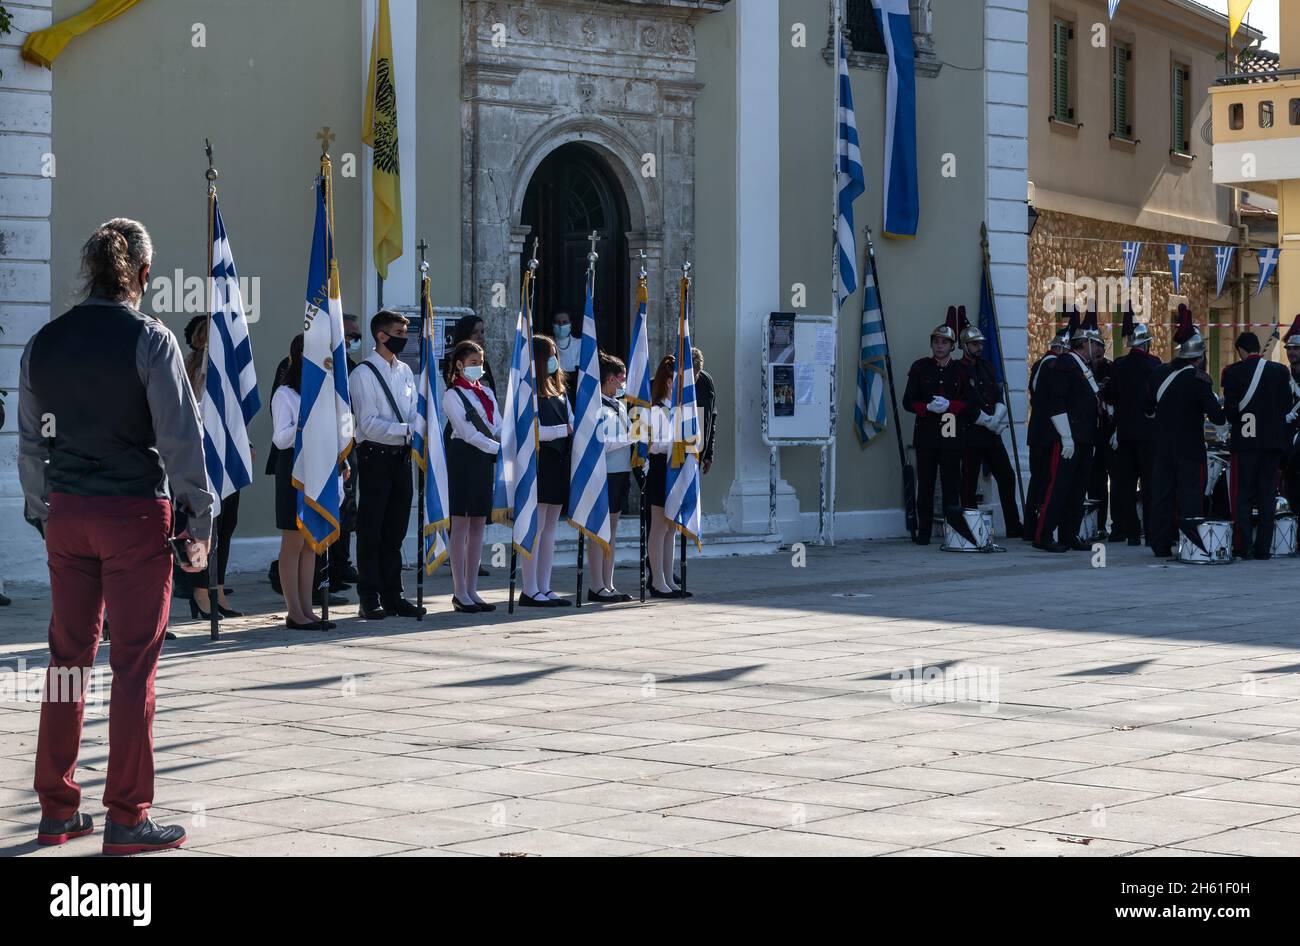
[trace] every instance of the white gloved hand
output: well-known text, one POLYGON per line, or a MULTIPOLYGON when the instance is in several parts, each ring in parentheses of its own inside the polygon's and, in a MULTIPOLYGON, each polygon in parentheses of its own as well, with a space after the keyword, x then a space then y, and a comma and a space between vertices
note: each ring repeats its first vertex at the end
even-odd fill
POLYGON ((929 413, 942 414, 948 411, 950 403, 947 399, 941 396, 935 396, 927 405, 927 410, 929 413))
POLYGON ((991 431, 996 430, 996 420, 994 415, 988 414, 981 411, 979 416, 975 423, 991 431))
POLYGON ((1300 418, 1300 409, 1294 409, 1286 415, 1286 421, 1288 424, 1295 423, 1298 418, 1300 418))
POLYGON ((1000 402, 995 405, 993 417, 995 422, 999 429, 1005 429, 1008 423, 1008 410, 1006 404, 1000 402))
POLYGON ((1110 446, 1113 451, 1117 451, 1119 443, 1118 438, 1117 432, 1113 433, 1110 439, 1110 446))
POLYGON ((1058 433, 1061 443, 1061 458, 1066 460, 1073 458, 1075 446, 1067 414, 1063 413, 1051 417, 1052 422, 1058 433))

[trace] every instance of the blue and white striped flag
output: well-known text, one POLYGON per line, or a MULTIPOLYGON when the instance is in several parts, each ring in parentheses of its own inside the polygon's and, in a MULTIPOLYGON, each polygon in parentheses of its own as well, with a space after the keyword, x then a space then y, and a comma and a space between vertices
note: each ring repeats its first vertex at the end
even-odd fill
POLYGON ((534 378, 531 314, 528 308, 528 274, 522 293, 523 302, 519 311, 506 398, 502 408, 501 446, 497 461, 493 516, 495 523, 513 523, 512 533, 514 548, 526 557, 531 557, 536 546, 538 523, 537 469, 539 442, 536 392, 534 378))
POLYGON ((298 489, 297 512, 298 526, 308 544, 320 555, 338 537, 342 486, 340 466, 352 447, 353 419, 351 413, 339 274, 334 250, 331 189, 332 175, 328 157, 321 157, 321 173, 317 180, 317 207, 306 294, 301 399, 292 475, 293 485, 298 489))
POLYGON ((1108 0, 1109 19, 1113 20, 1116 12, 1121 0, 1108 0))
POLYGON ((865 447, 874 436, 884 431, 888 420, 886 397, 885 363, 888 350, 879 295, 871 267, 864 264, 864 289, 861 325, 861 348, 857 376, 857 396, 855 408, 855 429, 861 446, 865 447))
POLYGON ((837 110, 838 140, 836 163, 837 185, 837 244, 838 260, 835 291, 837 295, 837 304, 841 305, 857 289, 856 254, 856 233, 854 223, 853 203, 866 190, 846 55, 837 20, 838 61, 837 110))
POLYGON ((1168 244, 1167 251, 1175 293, 1180 293, 1181 271, 1188 250, 1188 246, 1184 244, 1168 244))
POLYGON ((648 321, 647 317, 648 295, 647 279, 643 270, 637 288, 638 310, 633 329, 629 361, 627 367, 625 400, 629 407, 629 419, 635 446, 632 459, 633 466, 639 468, 648 462, 649 422, 651 403, 651 374, 648 350, 648 321))
POLYGON ((696 544, 697 550, 701 549, 701 529, 700 470, 698 457, 701 435, 695 389, 692 350, 689 324, 691 287, 689 278, 683 278, 680 283, 681 307, 676 354, 676 372, 670 395, 669 413, 672 425, 673 444, 666 472, 666 498, 663 515, 684 535, 696 544))
POLYGON ((205 462, 209 479, 219 499, 224 499, 251 483, 252 460, 247 426, 261 407, 251 343, 234 261, 217 198, 213 192, 212 268, 210 286, 210 318, 208 336, 206 375, 202 402, 205 462))
POLYGON ((450 526, 447 467, 442 433, 445 421, 441 413, 437 360, 434 356, 434 322, 431 302, 429 277, 422 276, 421 302, 422 323, 420 344, 419 371, 416 378, 417 408, 412 441, 412 458, 425 474, 424 525, 420 543, 422 560, 427 574, 431 574, 447 557, 449 550, 445 536, 450 526))
POLYGON ((884 235, 889 238, 912 238, 916 236, 919 220, 919 194, 916 137, 916 107, 915 56, 909 0, 872 0, 876 19, 889 59, 886 106, 884 180, 884 235))
POLYGON ((1140 255, 1143 243, 1139 241, 1125 241, 1123 244, 1123 251, 1125 275, 1126 283, 1131 281, 1135 272, 1140 255))
POLYGON ((1277 265, 1280 251, 1277 247, 1257 250, 1258 258, 1259 273, 1257 290, 1255 296, 1261 294, 1267 285, 1274 269, 1277 265))
POLYGON ((1234 257, 1236 246, 1215 246, 1216 270, 1216 297, 1221 296, 1234 257))
POLYGON ((570 524, 608 553, 612 539, 609 509, 605 443, 601 436, 602 404, 596 325, 593 306, 594 272, 589 270, 586 280, 586 294, 574 405, 575 409, 574 430, 571 454, 570 488, 568 506, 570 524))

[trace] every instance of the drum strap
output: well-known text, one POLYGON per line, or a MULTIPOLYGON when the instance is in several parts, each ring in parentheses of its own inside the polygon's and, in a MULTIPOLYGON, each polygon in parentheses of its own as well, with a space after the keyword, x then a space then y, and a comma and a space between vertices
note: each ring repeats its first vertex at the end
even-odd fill
POLYGON ((1099 395, 1100 391, 1099 386, 1093 374, 1085 362, 1075 353, 1071 351, 1071 355, 1079 365, 1094 395, 1099 395))
POLYGON ((1193 367, 1192 365, 1188 365, 1171 373, 1160 386, 1157 391, 1156 398, 1157 405, 1161 401, 1168 388, 1174 379, 1179 375, 1193 367))
POLYGON ((1238 406, 1238 411, 1244 411, 1248 404, 1252 399, 1258 387, 1266 364, 1265 360, 1261 356, 1258 361, 1253 377, 1244 396, 1238 406))

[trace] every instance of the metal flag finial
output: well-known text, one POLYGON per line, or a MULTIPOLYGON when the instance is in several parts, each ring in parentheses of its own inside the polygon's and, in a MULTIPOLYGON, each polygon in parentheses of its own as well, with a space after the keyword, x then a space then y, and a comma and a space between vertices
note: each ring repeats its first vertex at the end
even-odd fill
POLYGON ((205 149, 208 161, 208 167, 205 173, 205 177, 209 183, 209 190, 214 189, 218 174, 213 162, 213 153, 209 138, 205 138, 205 149))
POLYGON ((535 273, 539 266, 539 256, 540 238, 535 237, 533 243, 533 250, 528 265, 530 272, 535 273))
POLYGON ((588 238, 591 246, 588 256, 589 268, 593 267, 599 256, 595 248, 597 243, 601 238, 597 230, 593 230, 588 238))
POLYGON ((643 249, 639 251, 640 268, 639 273, 639 278, 643 280, 647 278, 647 273, 646 264, 647 256, 645 250, 643 249))
POLYGON ((692 263, 688 260, 684 262, 682 269, 684 279, 690 284, 692 278, 691 275, 692 263))
POLYGON ((416 248, 419 252, 421 257, 420 270, 422 276, 426 276, 428 272, 429 267, 425 257, 426 252, 430 247, 426 240, 422 237, 416 248))
POLYGON ((330 126, 323 126, 321 131, 316 134, 317 139, 321 141, 322 146, 321 148, 322 156, 328 156, 330 142, 336 137, 332 132, 330 126))

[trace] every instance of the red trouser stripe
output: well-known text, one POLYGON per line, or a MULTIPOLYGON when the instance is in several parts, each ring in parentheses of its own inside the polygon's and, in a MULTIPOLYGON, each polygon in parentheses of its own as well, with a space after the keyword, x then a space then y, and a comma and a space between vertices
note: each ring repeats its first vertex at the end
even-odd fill
POLYGON ((1035 541, 1041 544, 1044 524, 1050 504, 1056 481, 1059 468, 1061 449, 1061 445, 1058 441, 1053 447, 1051 460, 1049 468, 1049 477, 1043 500, 1039 508, 1039 513, 1035 535, 1035 541))

